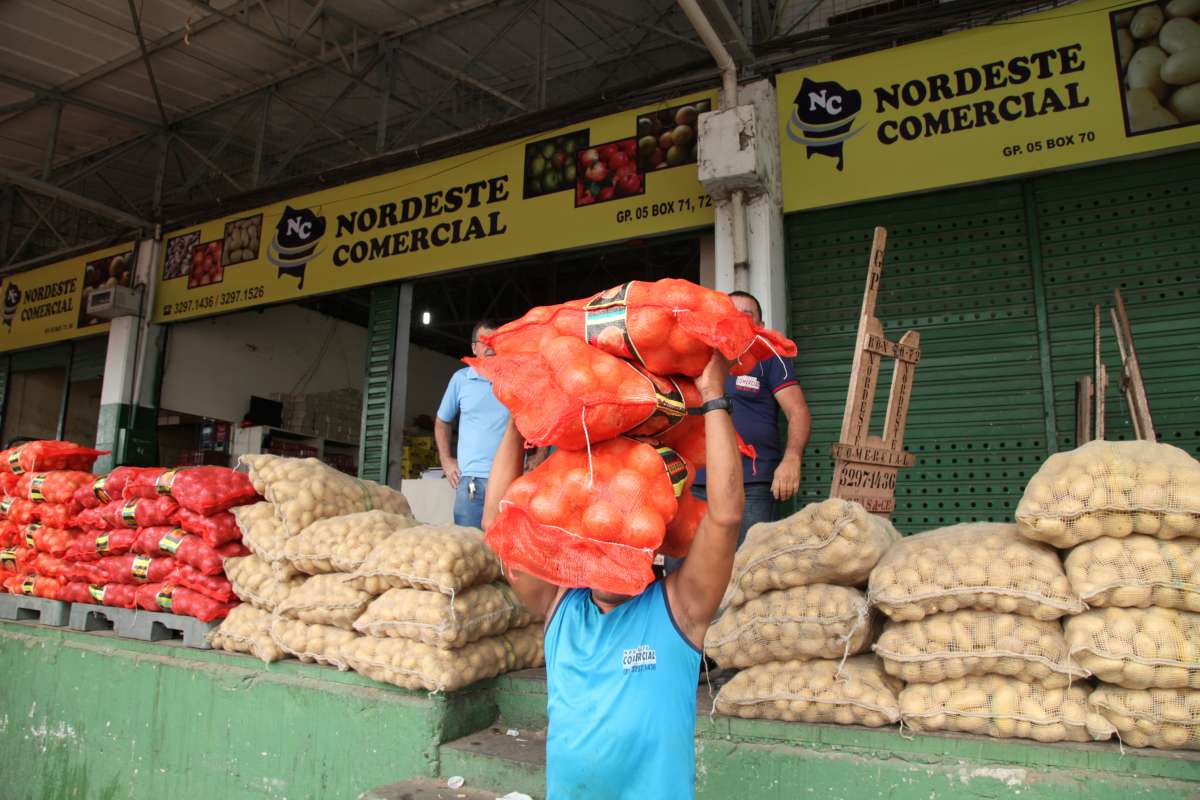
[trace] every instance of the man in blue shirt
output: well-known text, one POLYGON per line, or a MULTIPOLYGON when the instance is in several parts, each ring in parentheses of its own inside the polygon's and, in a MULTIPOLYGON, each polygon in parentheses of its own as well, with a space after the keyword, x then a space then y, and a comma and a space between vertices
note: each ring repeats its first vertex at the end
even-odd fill
MULTIPOLYGON (((522 572, 508 571, 514 589, 528 609, 546 617, 545 651, 548 695, 547 768, 547 800, 688 800, 694 797, 695 769, 696 679, 704 637, 730 579, 743 503, 742 475, 734 430, 723 394, 730 364, 717 352, 695 384, 702 396, 708 470, 709 502, 684 565, 664 579, 656 580, 636 597, 616 595, 589 588, 560 588, 522 572)), ((504 492, 522 472, 523 440, 511 423, 496 455, 488 489, 485 523, 495 518, 504 492)))
MULTIPOLYGON (((792 363, 775 357, 760 362, 746 375, 729 377, 726 382, 726 395, 731 399, 733 424, 743 441, 756 449, 757 461, 743 456, 743 476, 745 484, 745 508, 738 541, 740 547, 751 525, 775 519, 775 502, 784 502, 794 496, 799 487, 802 455, 811 431, 811 416, 801 388, 794 374, 792 363), (786 445, 780 446, 779 415, 781 410, 786 418, 788 431, 786 445)), ((756 325, 762 325, 761 307, 756 298, 747 292, 735 291, 730 296, 737 310, 753 319, 756 325)), ((706 475, 702 469, 695 480, 694 494, 703 499, 706 492, 706 475)))
MULTIPOLYGON (((463 367, 452 376, 438 410, 434 433, 442 468, 456 494, 453 515, 455 524, 480 528, 488 476, 492 466, 492 461, 509 420, 509 412, 494 395, 490 382, 470 367, 463 367), (456 458, 451 455, 452 426, 456 418, 460 418, 456 458)), ((473 327, 471 349, 476 358, 490 357, 496 353, 480 340, 494 332, 496 324, 484 319, 473 327)))

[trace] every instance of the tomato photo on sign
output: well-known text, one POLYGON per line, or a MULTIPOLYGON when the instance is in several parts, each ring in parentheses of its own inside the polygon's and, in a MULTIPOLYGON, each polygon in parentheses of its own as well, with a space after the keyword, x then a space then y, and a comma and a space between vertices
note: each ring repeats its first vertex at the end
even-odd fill
POLYGON ((579 207, 642 194, 645 189, 644 180, 638 169, 639 142, 635 137, 594 146, 580 151, 576 160, 575 206, 579 207))

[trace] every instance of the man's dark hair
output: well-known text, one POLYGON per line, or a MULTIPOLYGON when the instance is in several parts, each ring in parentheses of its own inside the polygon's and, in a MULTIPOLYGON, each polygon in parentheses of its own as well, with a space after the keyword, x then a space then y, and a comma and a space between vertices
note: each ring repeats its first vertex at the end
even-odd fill
POLYGON ((476 322, 472 329, 471 337, 472 342, 477 341, 479 331, 486 328, 487 329, 495 330, 498 326, 494 320, 485 318, 476 322))
POLYGON ((759 318, 762 319, 762 309, 761 304, 755 296, 750 293, 745 291, 738 290, 729 293, 729 297, 742 297, 747 298, 754 302, 759 318))

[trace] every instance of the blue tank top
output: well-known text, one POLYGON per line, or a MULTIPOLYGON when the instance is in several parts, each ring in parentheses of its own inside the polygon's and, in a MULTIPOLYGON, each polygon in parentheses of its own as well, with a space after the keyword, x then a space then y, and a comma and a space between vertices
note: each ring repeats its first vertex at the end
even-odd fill
POLYGON ((640 594, 603 615, 586 588, 566 591, 546 629, 545 644, 548 689, 547 800, 670 800, 694 798, 696 699, 700 653, 687 639, 672 618, 663 582, 658 580, 640 594))

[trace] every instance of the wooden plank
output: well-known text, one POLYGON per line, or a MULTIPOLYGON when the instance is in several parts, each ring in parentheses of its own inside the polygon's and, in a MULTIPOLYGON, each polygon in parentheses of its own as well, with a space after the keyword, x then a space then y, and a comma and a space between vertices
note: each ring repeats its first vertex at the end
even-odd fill
POLYGON ((1106 419, 1106 395, 1109 384, 1107 369, 1102 357, 1101 328, 1101 307, 1097 303, 1094 307, 1094 378, 1091 388, 1094 398, 1094 439, 1101 440, 1105 439, 1106 419))
POLYGON ((881 283, 883 266, 886 249, 887 235, 887 229, 877 226, 874 230, 871 252, 869 258, 867 282, 864 294, 863 306, 860 312, 860 317, 874 317, 878 294, 881 283))
POLYGON ((1138 437, 1143 440, 1156 441, 1156 434, 1133 337, 1130 322, 1120 289, 1113 291, 1116 304, 1114 312, 1116 318, 1118 342, 1124 341, 1122 350, 1125 367, 1125 377, 1129 387, 1127 392, 1138 437))
POLYGON ((1084 376, 1078 378, 1076 384, 1076 446, 1082 445, 1092 440, 1092 428, 1093 384, 1091 376, 1084 376))
POLYGON ((862 317, 853 361, 840 441, 849 444, 862 443, 869 429, 878 379, 881 356, 864 348, 867 338, 873 335, 884 339, 881 323, 873 317, 862 317))
POLYGON ((898 350, 916 353, 916 359, 910 360, 899 358, 895 362, 889 399, 884 426, 884 446, 888 449, 901 450, 907 419, 916 364, 920 355, 920 333, 913 331, 907 331, 900 340, 898 350))
POLYGON ((866 445, 853 445, 837 443, 832 446, 831 452, 835 458, 859 463, 901 467, 909 467, 916 463, 915 455, 901 450, 884 447, 873 447, 866 445))
POLYGON ((920 360, 920 350, 902 343, 892 342, 880 337, 869 335, 865 344, 867 350, 876 354, 914 364, 920 360))

